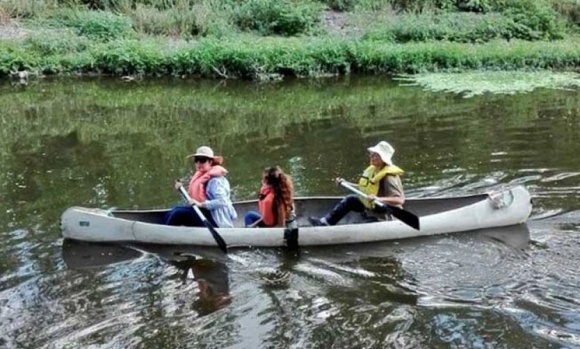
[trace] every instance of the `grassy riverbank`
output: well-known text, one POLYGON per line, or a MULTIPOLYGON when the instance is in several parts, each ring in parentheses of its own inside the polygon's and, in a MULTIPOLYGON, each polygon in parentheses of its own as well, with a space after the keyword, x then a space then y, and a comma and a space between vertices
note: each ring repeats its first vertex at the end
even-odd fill
POLYGON ((354 73, 375 74, 415 73, 447 70, 460 71, 479 69, 505 70, 522 69, 578 69, 580 65, 580 2, 576 0, 484 0, 477 1, 445 0, 323 0, 0 0, 0 76, 8 76, 20 70, 41 74, 109 74, 133 77, 167 75, 264 80, 279 79, 289 76, 319 76, 354 73))

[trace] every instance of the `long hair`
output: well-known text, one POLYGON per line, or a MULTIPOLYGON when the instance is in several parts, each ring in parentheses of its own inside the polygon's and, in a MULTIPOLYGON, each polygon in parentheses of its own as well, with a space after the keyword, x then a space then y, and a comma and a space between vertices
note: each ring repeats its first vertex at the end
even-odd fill
POLYGON ((264 171, 265 179, 266 183, 271 186, 274 192, 275 202, 274 212, 277 217, 277 207, 283 204, 287 213, 291 211, 293 207, 293 185, 291 177, 283 172, 281 168, 277 166, 268 168, 264 171))
POLYGON ((221 156, 214 156, 214 158, 210 161, 212 162, 212 166, 221 165, 224 163, 224 158, 221 156))

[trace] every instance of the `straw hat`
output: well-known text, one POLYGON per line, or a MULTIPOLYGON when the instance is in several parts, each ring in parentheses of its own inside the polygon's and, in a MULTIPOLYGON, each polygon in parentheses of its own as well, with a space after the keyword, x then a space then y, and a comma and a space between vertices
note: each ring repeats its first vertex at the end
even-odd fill
POLYGON ((195 153, 188 155, 187 158, 198 157, 204 157, 208 158, 213 159, 215 158, 213 150, 210 147, 206 146, 202 146, 198 148, 197 148, 195 152, 195 153))
POLYGON ((390 144, 385 141, 381 141, 377 145, 368 148, 368 151, 372 153, 377 153, 383 161, 384 162, 388 165, 393 165, 392 159, 393 153, 394 155, 395 150, 390 144))

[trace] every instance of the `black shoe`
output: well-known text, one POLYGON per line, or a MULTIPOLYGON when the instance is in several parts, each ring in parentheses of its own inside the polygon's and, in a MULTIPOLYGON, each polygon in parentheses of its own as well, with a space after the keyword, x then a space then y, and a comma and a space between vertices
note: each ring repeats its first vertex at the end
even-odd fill
POLYGON ((311 216, 308 219, 311 225, 314 226, 324 226, 327 224, 325 224, 318 218, 311 216))

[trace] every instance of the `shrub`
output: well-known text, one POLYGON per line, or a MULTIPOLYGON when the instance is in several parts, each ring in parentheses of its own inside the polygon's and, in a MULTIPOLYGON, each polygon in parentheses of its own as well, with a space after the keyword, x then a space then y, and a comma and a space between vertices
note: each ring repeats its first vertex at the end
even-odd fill
POLYGON ((90 47, 90 42, 88 38, 78 36, 69 31, 57 30, 52 31, 45 31, 41 34, 28 36, 24 40, 24 47, 32 51, 40 54, 44 56, 59 54, 66 54, 84 51, 85 50, 90 47))
POLYGON ((306 1, 276 0, 248 0, 239 7, 234 15, 234 19, 238 27, 243 30, 253 30, 257 31, 263 35, 269 35, 273 34, 277 35, 290 36, 310 32, 319 24, 321 15, 323 9, 321 5, 306 1))
POLYGON ((576 0, 552 0, 552 7, 559 13, 568 19, 571 24, 578 26, 580 26, 580 1, 576 0))
POLYGON ((565 30, 565 25, 562 19, 555 10, 548 5, 546 1, 536 0, 509 0, 506 8, 502 13, 514 22, 511 31, 512 37, 528 40, 550 39, 551 40, 563 38, 565 30))
POLYGON ((328 6, 331 9, 337 11, 349 11, 353 10, 359 1, 355 0, 322 0, 321 2, 328 6))
POLYGON ((49 16, 49 22, 57 26, 61 26, 73 28, 78 35, 85 36, 89 38, 103 41, 107 41, 113 39, 127 37, 132 33, 131 20, 126 16, 104 11, 76 11, 72 9, 62 9, 57 11, 53 11, 49 16))
POLYGON ((181 9, 177 8, 165 10, 159 10, 150 6, 138 4, 135 9, 127 13, 132 20, 135 30, 148 34, 159 35, 167 35, 174 36, 187 34, 195 35, 199 32, 194 19, 194 12, 190 9, 181 9))
POLYGON ((39 15, 48 9, 55 8, 57 4, 54 0, 0 0, 0 13, 2 17, 15 18, 30 18, 35 17, 39 15))
POLYGON ((414 15, 403 15, 391 18, 391 21, 384 23, 362 36, 366 40, 403 43, 413 41, 444 41, 477 43, 486 42, 498 38, 505 38, 513 23, 511 20, 497 13, 485 14, 461 13, 445 13, 438 15, 425 13, 414 15))

